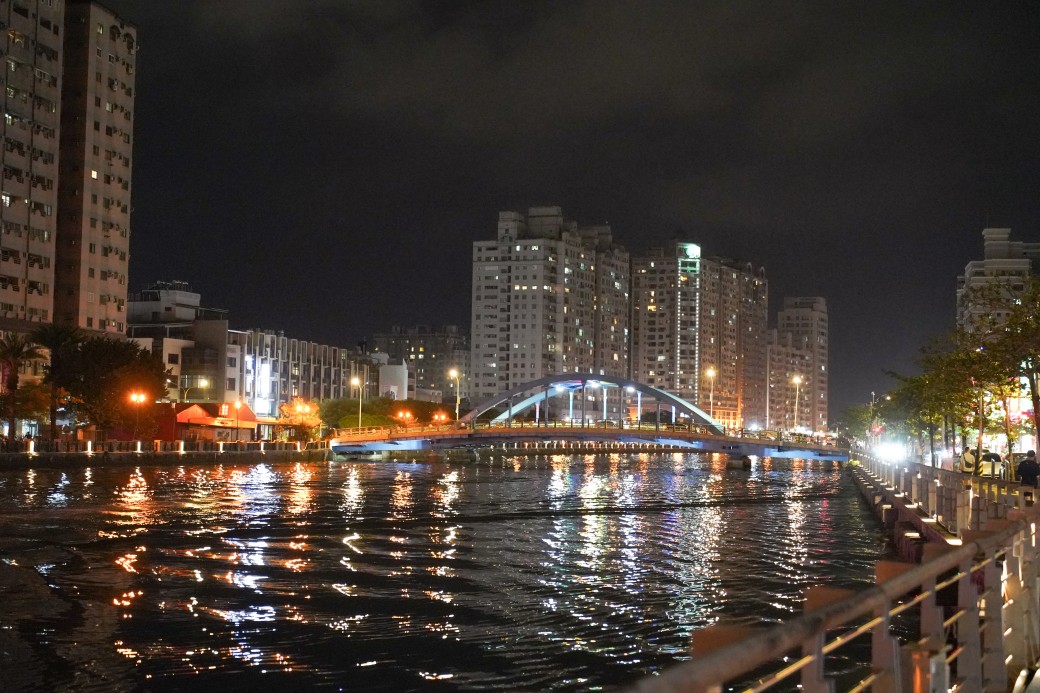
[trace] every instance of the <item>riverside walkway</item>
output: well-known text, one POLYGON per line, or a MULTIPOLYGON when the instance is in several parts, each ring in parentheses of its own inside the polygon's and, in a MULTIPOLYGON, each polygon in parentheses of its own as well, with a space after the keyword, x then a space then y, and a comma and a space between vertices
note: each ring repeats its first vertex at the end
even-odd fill
POLYGON ((693 633, 691 660, 644 680, 633 689, 639 693, 710 692, 729 690, 759 691, 796 684, 808 693, 834 692, 835 683, 828 669, 842 656, 840 651, 858 638, 870 638, 871 671, 845 691, 1009 691, 1028 692, 1040 689, 1031 680, 1040 659, 1040 539, 1037 535, 1040 506, 1032 506, 1017 483, 977 477, 918 464, 887 464, 863 457, 853 471, 863 495, 891 531, 902 560, 877 563, 875 584, 866 590, 847 590, 818 585, 805 590, 804 614, 783 624, 761 628, 715 625, 693 633))

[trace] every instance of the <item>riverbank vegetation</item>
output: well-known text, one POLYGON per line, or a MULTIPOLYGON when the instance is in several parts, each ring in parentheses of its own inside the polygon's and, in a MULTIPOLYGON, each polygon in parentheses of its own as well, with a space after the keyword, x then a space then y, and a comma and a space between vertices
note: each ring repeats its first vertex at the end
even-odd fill
POLYGON ((17 421, 39 421, 52 439, 58 439, 57 422, 59 418, 69 420, 73 428, 94 428, 101 431, 132 427, 141 431, 155 429, 151 408, 136 406, 129 393, 141 393, 149 400, 159 400, 167 395, 167 373, 161 358, 133 342, 90 336, 75 328, 45 324, 28 336, 10 334, 0 337, 0 359, 5 375, 4 391, 0 396, 0 411, 8 423, 9 435, 18 436, 17 421), (21 381, 19 375, 25 366, 34 361, 44 361, 42 379, 35 381, 21 381))
POLYGON ((897 438, 909 442, 934 459, 936 449, 970 444, 979 451, 987 437, 999 441, 1009 455, 1023 436, 1036 436, 1040 414, 1040 278, 995 280, 982 287, 964 292, 960 298, 962 321, 950 334, 923 349, 919 361, 921 373, 911 376, 889 373, 898 383, 890 392, 845 412, 844 420, 849 436, 864 441, 897 438))

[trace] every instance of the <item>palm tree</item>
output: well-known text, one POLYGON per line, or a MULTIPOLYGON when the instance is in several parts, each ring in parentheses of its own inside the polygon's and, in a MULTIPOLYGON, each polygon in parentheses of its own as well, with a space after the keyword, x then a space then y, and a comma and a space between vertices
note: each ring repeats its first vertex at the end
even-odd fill
POLYGON ((66 387, 68 375, 65 371, 69 349, 81 343, 84 339, 84 333, 76 326, 51 323, 39 326, 31 334, 31 340, 49 351, 49 364, 46 379, 50 386, 50 437, 52 444, 56 440, 57 426, 56 422, 59 394, 62 387, 66 387))
POLYGON ((39 346, 35 344, 29 336, 15 333, 6 333, 0 339, 0 364, 5 370, 5 390, 9 400, 9 438, 14 438, 18 411, 16 394, 19 383, 19 373, 24 363, 43 358, 44 354, 39 346))

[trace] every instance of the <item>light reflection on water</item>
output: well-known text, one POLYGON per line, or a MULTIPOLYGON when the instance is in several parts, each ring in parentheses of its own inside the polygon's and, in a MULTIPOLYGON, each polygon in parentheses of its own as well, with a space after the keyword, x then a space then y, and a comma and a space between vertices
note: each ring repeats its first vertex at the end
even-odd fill
POLYGON ((40 632, 24 670, 24 688, 42 690, 73 686, 82 690, 119 688, 239 690, 262 685, 360 690, 580 690, 629 682, 686 657, 690 632, 720 620, 744 623, 788 618, 799 607, 801 588, 819 581, 850 586, 866 582, 883 550, 882 534, 837 464, 765 459, 749 470, 729 470, 719 455, 616 455, 497 459, 479 465, 390 463, 305 463, 278 465, 42 470, 0 473, 0 530, 7 563, 35 567, 50 586, 52 607, 46 619, 29 607, 5 617, 25 634, 40 632), (89 658, 98 683, 74 677, 79 657, 89 658))

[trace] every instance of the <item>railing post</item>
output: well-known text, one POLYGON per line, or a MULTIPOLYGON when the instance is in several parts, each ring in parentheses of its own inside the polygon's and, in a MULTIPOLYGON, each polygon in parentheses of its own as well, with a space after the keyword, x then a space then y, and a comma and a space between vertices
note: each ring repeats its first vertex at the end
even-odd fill
POLYGON ((1038 538, 1036 522, 1031 522, 1017 543, 1015 555, 1019 558, 1020 593, 1021 599, 1015 600, 1022 610, 1022 629, 1020 639, 1025 655, 1024 666, 1030 666, 1040 658, 1040 589, 1040 542, 1038 538))
POLYGON ((834 682, 824 677, 824 659, 823 648, 826 642, 826 635, 825 631, 803 641, 802 650, 802 657, 813 656, 813 661, 801 669, 801 691, 808 693, 834 693, 834 682))
POLYGON ((957 583, 957 598, 958 610, 962 613, 956 624, 957 639, 960 650, 957 660, 957 677, 962 683, 961 689, 967 691, 982 691, 980 627, 978 602, 979 594, 971 574, 972 559, 965 559, 958 568, 961 576, 957 583))
POLYGON ((982 596, 985 612, 985 620, 983 624, 982 640, 984 648, 982 666, 984 690, 1004 690, 1007 684, 1007 676, 1008 672, 1005 659, 1005 647, 1003 613, 1003 598, 1001 577, 997 562, 997 552, 994 548, 989 550, 987 558, 991 559, 983 570, 984 580, 984 591, 982 596))
POLYGON ((874 613, 880 622, 871 629, 872 670, 879 676, 871 690, 881 693, 899 690, 901 681, 899 643, 889 632, 890 622, 889 614, 891 605, 887 602, 874 613))

